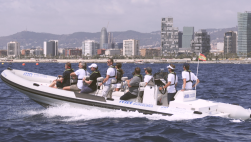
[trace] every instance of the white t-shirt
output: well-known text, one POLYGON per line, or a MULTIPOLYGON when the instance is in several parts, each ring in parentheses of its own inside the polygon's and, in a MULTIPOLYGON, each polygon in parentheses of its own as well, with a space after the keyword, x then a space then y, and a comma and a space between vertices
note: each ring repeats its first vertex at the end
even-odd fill
POLYGON ((178 81, 178 77, 176 74, 176 79, 175 84, 174 83, 175 77, 175 75, 171 73, 169 73, 168 76, 168 82, 171 82, 171 85, 168 86, 167 89, 168 93, 175 93, 176 91, 175 86, 176 83, 177 85, 178 81), (172 84, 174 84, 173 86, 172 84))
MULTIPOLYGON (((117 69, 110 67, 107 69, 107 74, 105 75, 109 75, 111 77, 111 76, 116 76, 116 71, 115 70, 117 69)), ((107 85, 111 84, 111 80, 116 78, 114 77, 112 78, 109 78, 105 83, 105 85, 107 85)))
MULTIPOLYGON (((186 81, 189 81, 190 80, 189 73, 189 72, 185 71, 183 71, 182 74, 182 79, 186 79, 186 81)), ((188 90, 192 90, 192 82, 187 82, 186 85, 185 89, 188 90)), ((195 73, 190 72, 190 73, 191 77, 191 81, 196 81, 197 79, 197 77, 193 74, 195 73)))
POLYGON ((146 76, 145 74, 144 81, 144 82, 148 83, 152 78, 152 76, 147 74, 146 76))
MULTIPOLYGON (((88 71, 86 71, 83 69, 77 69, 79 70, 75 71, 75 73, 78 77, 78 79, 83 79, 84 77, 89 75, 88 71)), ((78 81, 77 85, 79 89, 82 89, 83 83, 83 81, 82 80, 78 80, 78 81)))

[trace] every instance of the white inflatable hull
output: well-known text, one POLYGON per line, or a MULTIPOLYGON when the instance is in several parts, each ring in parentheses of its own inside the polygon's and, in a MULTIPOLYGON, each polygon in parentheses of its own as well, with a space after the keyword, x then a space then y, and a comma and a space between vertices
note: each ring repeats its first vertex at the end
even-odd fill
POLYGON ((70 91, 66 91, 59 89, 51 88, 47 86, 52 82, 56 77, 40 74, 18 70, 10 69, 5 69, 1 74, 1 80, 9 86, 23 93, 36 102, 44 106, 58 106, 68 104, 73 107, 78 107, 87 109, 92 108, 98 108, 104 111, 108 111, 112 109, 127 111, 137 111, 141 113, 148 114, 160 114, 169 116, 174 115, 186 115, 190 117, 193 116, 196 118, 208 116, 213 116, 228 117, 232 118, 245 120, 250 118, 250 114, 249 111, 240 106, 209 101, 198 99, 196 99, 196 92, 192 91, 178 92, 175 97, 175 101, 171 101, 169 106, 157 105, 157 100, 159 93, 156 86, 147 86, 144 88, 145 90, 142 103, 138 102, 134 100, 128 101, 119 100, 120 96, 123 95, 123 92, 113 92, 114 101, 106 100, 102 96, 101 98, 101 93, 89 94, 82 94, 70 91))

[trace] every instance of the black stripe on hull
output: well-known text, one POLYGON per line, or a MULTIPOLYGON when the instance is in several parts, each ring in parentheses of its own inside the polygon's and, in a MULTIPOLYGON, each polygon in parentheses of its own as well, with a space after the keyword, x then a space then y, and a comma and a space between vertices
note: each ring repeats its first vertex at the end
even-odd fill
MULTIPOLYGON (((7 79, 1 75, 0 76, 0 77, 4 83, 8 84, 9 85, 24 91, 41 96, 46 97, 63 101, 68 102, 79 104, 87 105, 92 106, 104 108, 111 109, 126 111, 137 111, 141 113, 148 114, 159 114, 166 115, 170 116, 174 114, 158 112, 154 111, 147 110, 134 108, 122 106, 115 105, 103 103, 96 102, 85 100, 83 100, 72 98, 61 96, 49 93, 36 90, 23 86, 22 86, 7 79)), ((88 95, 87 93, 86 95, 88 95)), ((49 105, 48 103, 47 105, 49 105)), ((43 104, 42 106, 44 106, 43 104)))

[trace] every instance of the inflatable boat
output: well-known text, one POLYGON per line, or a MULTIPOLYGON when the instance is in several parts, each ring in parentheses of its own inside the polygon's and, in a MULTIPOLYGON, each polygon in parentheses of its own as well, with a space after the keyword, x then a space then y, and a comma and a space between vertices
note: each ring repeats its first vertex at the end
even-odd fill
MULTIPOLYGON (((167 91, 165 90, 159 91, 159 87, 165 84, 164 78, 160 74, 154 75, 153 79, 148 83, 141 82, 138 89, 139 91, 137 98, 125 101, 119 98, 127 91, 125 82, 128 78, 123 76, 121 85, 124 87, 119 91, 113 91, 114 85, 112 84, 107 98, 102 97, 102 86, 99 86, 97 91, 88 94, 84 94, 72 91, 67 91, 60 89, 48 87, 57 77, 31 72, 8 68, 1 73, 1 78, 3 82, 14 89, 19 91, 28 96, 28 97, 44 107, 64 105, 64 104, 68 104, 73 107, 79 107, 87 109, 97 108, 103 111, 115 110, 132 111, 138 111, 139 113, 150 114, 160 114, 168 116, 179 114, 196 117, 199 118, 207 116, 215 116, 222 117, 245 120, 250 118, 250 111, 238 105, 228 104, 205 100, 196 98, 196 90, 178 91, 175 96, 175 100, 170 102, 169 106, 167 103, 167 91)), ((98 82, 104 81, 102 77, 98 78, 98 82)))

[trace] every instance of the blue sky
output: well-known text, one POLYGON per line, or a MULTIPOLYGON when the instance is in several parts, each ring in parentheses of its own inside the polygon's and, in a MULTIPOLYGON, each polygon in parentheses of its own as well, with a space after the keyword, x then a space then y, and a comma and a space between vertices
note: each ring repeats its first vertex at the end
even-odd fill
POLYGON ((74 32, 100 32, 103 27, 107 27, 109 21, 108 31, 120 31, 133 30, 141 32, 150 32, 160 30, 160 25, 161 17, 168 17, 170 16, 174 18, 174 26, 179 28, 182 31, 183 26, 194 26, 196 30, 206 28, 225 28, 237 26, 237 12, 251 11, 251 0, 0 0, 0 36, 7 36, 18 32, 23 31, 27 28, 28 31, 41 32, 57 34, 70 34, 74 32))

